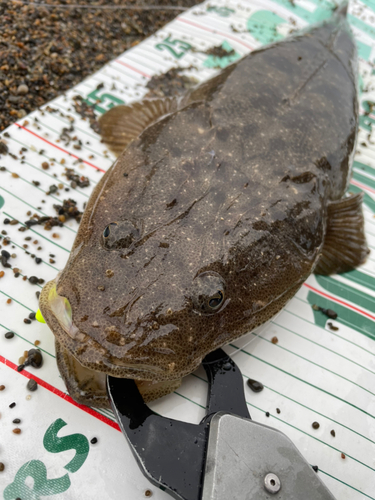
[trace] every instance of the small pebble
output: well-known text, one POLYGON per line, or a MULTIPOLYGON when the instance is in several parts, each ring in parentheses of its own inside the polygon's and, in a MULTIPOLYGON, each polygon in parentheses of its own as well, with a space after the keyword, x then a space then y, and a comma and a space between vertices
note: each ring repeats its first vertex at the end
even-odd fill
POLYGON ((346 455, 343 453, 341 453, 341 458, 344 459, 346 458, 346 455))
POLYGON ((278 339, 275 335, 271 340, 271 341, 273 344, 277 344, 278 343, 278 339))
POLYGON ((30 365, 35 368, 39 368, 42 366, 43 362, 43 357, 41 351, 38 349, 30 349, 28 352, 28 356, 26 362, 25 360, 25 365, 30 365))
POLYGON ((12 300, 13 299, 8 298, 6 302, 7 304, 11 304, 12 300))
POLYGON ((42 261, 42 259, 38 257, 36 257, 35 260, 36 264, 40 264, 42 261))
POLYGON ((330 330, 334 331, 338 331, 340 329, 336 326, 335 326, 330 322, 328 322, 327 325, 329 326, 330 330))
POLYGON ((21 422, 22 421, 18 418, 15 419, 11 422, 15 424, 20 424, 21 422))
POLYGON ((312 468, 317 474, 318 471, 319 470, 317 465, 313 465, 312 468))
POLYGON ((278 408, 276 408, 277 415, 278 414, 282 413, 280 412, 282 411, 278 408))
POLYGON ((29 91, 29 89, 27 85, 26 84, 22 84, 18 86, 17 90, 17 94, 20 95, 24 95, 28 93, 29 91))
POLYGON ((28 319, 35 320, 36 314, 35 312, 31 312, 28 317, 30 318, 28 319))
POLYGON ((40 345, 41 342, 39 340, 35 340, 34 345, 36 346, 40 345))
POLYGON ((11 431, 15 434, 20 434, 21 433, 21 429, 20 428, 16 428, 11 431))
POLYGON ((6 334, 4 335, 6 339, 10 339, 14 337, 14 332, 6 332, 8 333, 4 333, 6 334))
POLYGON ((324 314, 331 319, 337 319, 338 315, 336 312, 331 309, 325 309, 315 304, 311 306, 313 307, 312 308, 317 311, 321 311, 324 314))
POLYGON ((147 489, 144 494, 146 498, 147 497, 151 497, 152 495, 153 494, 151 490, 147 489))
POLYGON ((50 169, 49 168, 49 166, 48 162, 43 162, 42 165, 41 165, 44 170, 50 169))
POLYGON ((336 430, 331 430, 330 433, 334 438, 336 436, 335 431, 336 430))
POLYGON ((39 280, 36 276, 32 276, 29 278, 29 282, 32 284, 37 284, 39 280))
POLYGON ((0 278, 2 278, 5 274, 5 272, 4 271, 0 271, 0 278))
POLYGON ((2 250, 1 253, 1 255, 5 257, 7 259, 9 259, 11 256, 9 252, 5 250, 2 250))
POLYGON ((266 417, 269 417, 270 416, 270 412, 267 411, 265 414, 266 417))
POLYGON ((90 440, 91 444, 96 444, 98 441, 99 440, 95 437, 94 437, 90 440))
POLYGON ((261 392, 264 388, 263 384, 257 381, 252 379, 248 379, 247 384, 253 392, 261 392))
POLYGON ((337 317, 337 312, 333 311, 331 310, 333 309, 326 309, 322 310, 322 313, 326 315, 327 316, 332 319, 336 319, 337 317))
POLYGON ((2 391, 6 388, 5 387, 4 385, 0 385, 0 391, 2 391))
POLYGON ((315 422, 312 423, 312 427, 315 429, 317 429, 321 426, 320 425, 319 423, 315 421, 315 422))
POLYGON ((14 408, 16 405, 16 403, 14 402, 10 404, 9 407, 10 408, 14 408))
POLYGON ((7 262, 7 258, 4 256, 2 256, 1 259, 1 263, 4 268, 9 268, 12 266, 7 262))
POLYGON ((5 468, 4 464, 1 462, 0 463, 0 472, 3 472, 5 468))
POLYGON ((36 381, 35 380, 31 378, 28 382, 27 385, 27 389, 32 392, 36 391, 38 389, 38 385, 36 381))
POLYGON ((31 320, 27 318, 23 318, 25 319, 23 320, 25 324, 31 324, 31 320))

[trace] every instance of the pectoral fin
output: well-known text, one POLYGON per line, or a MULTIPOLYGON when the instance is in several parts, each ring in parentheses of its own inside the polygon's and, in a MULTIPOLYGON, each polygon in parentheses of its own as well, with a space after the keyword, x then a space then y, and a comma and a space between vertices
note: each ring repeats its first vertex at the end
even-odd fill
POLYGON ((328 274, 345 272, 365 262, 367 256, 369 252, 366 241, 364 230, 364 219, 362 211, 362 205, 363 193, 359 193, 330 203, 327 212, 327 227, 326 234, 321 256, 314 271, 317 274, 329 275, 328 274))
POLYGON ((135 139, 149 126, 157 121, 162 117, 177 110, 178 102, 175 98, 165 98, 163 99, 153 99, 145 100, 128 105, 121 105, 114 107, 108 111, 99 119, 100 131, 103 141, 112 151, 118 155, 122 152, 131 141, 135 139))

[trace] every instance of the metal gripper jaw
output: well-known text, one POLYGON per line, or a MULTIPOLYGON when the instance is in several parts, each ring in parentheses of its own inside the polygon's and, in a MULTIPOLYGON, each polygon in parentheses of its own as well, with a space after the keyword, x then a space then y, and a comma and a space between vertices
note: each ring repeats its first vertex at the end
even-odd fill
POLYGON ((290 440, 279 430, 251 421, 244 394, 243 379, 240 370, 233 361, 222 349, 208 354, 203 361, 209 384, 206 415, 199 424, 190 424, 158 415, 145 404, 133 380, 107 377, 107 388, 112 407, 121 428, 143 473, 152 483, 166 491, 174 498, 184 500, 260 500, 267 499, 290 500, 294 499, 315 500, 335 500, 310 466, 290 440))

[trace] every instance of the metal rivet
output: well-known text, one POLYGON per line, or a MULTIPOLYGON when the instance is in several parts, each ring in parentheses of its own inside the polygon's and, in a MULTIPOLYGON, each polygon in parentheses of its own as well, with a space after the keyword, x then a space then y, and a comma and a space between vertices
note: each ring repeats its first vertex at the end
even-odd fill
POLYGON ((268 473, 265 477, 264 480, 264 484, 265 488, 268 493, 275 494, 279 492, 281 488, 281 484, 280 480, 277 475, 276 475, 272 473, 268 473))

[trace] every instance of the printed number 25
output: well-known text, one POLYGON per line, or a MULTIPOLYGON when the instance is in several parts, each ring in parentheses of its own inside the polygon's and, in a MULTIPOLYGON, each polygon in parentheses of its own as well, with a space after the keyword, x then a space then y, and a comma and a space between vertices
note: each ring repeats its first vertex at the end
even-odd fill
POLYGON ((190 44, 179 39, 171 40, 171 34, 161 43, 159 43, 155 46, 158 50, 162 51, 165 49, 169 51, 175 58, 179 59, 185 55, 187 51, 189 51, 192 47, 190 44))

